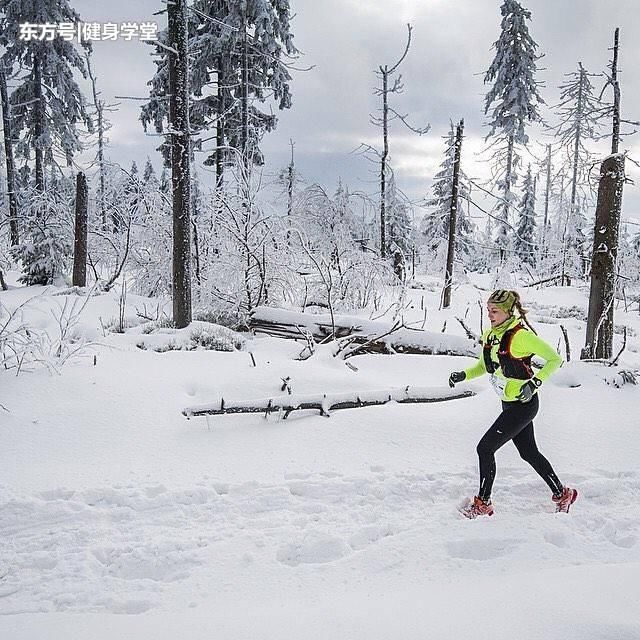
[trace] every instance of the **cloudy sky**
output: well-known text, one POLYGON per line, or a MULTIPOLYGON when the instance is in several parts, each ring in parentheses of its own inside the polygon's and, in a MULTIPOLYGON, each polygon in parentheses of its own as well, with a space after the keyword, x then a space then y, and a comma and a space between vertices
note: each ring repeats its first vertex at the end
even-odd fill
MULTIPOLYGON (((278 128, 263 141, 268 173, 288 164, 290 139, 295 142, 296 164, 305 178, 332 189, 340 178, 354 189, 376 193, 374 167, 362 156, 351 152, 362 142, 379 147, 381 132, 368 121, 379 105, 373 91, 377 81, 374 71, 382 64, 394 64, 404 49, 408 21, 413 27, 412 47, 401 67, 405 88, 403 95, 393 97, 393 106, 418 126, 431 125, 431 132, 420 137, 394 122, 390 134, 391 158, 400 188, 415 199, 425 195, 442 156, 443 140, 451 120, 466 119, 463 167, 470 177, 487 177, 481 154, 485 132, 483 111, 483 74, 493 58, 491 46, 499 34, 501 0, 291 0, 295 41, 302 54, 298 65, 314 67, 309 71, 295 73, 292 85, 293 108, 279 114, 278 128)), ((635 65, 640 56, 640 3, 636 0, 617 0, 614 4, 595 0, 524 0, 523 4, 533 13, 528 26, 544 57, 539 62, 538 80, 544 84, 540 91, 550 106, 558 100, 558 85, 580 60, 590 72, 601 72, 608 63, 615 26, 621 26, 621 54, 620 59, 623 117, 640 120, 640 82, 635 65)), ((124 164, 143 163, 148 154, 158 168, 157 139, 145 135, 139 122, 139 101, 119 99, 115 96, 147 96, 146 83, 155 71, 147 44, 120 41, 95 43, 95 69, 105 100, 120 104, 112 116, 110 157, 124 164)), ((84 21, 157 21, 163 28, 166 18, 152 15, 164 6, 159 0, 112 0, 108 4, 91 0, 71 0, 84 21)), ((640 219, 640 195, 636 186, 628 185, 625 192, 625 215, 640 219)), ((640 134, 621 143, 640 161, 640 134)), ((532 141, 549 142, 538 127, 529 130, 532 141)), ((640 179, 639 170, 629 162, 629 174, 640 179)), ((553 123, 552 111, 544 108, 544 117, 553 123)), ((601 154, 606 156, 608 141, 600 145, 601 154)), ((531 144, 531 150, 540 155, 541 145, 531 144)))

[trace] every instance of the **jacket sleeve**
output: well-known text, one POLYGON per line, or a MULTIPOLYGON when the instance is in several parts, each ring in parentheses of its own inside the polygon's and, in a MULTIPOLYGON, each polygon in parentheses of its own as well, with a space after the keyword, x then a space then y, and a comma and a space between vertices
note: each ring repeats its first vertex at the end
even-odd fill
POLYGON ((467 380, 469 380, 478 377, 487 373, 482 353, 481 351, 480 357, 473 366, 466 369, 464 371, 467 380))
POLYGON ((535 355, 545 360, 543 368, 536 373, 535 377, 544 382, 548 378, 563 364, 563 360, 553 347, 531 331, 519 331, 514 337, 511 346, 511 352, 514 357, 520 358, 535 355))
POLYGON ((488 334, 488 331, 484 331, 482 336, 480 354, 478 359, 474 365, 464 370, 465 375, 467 380, 482 376, 487 373, 486 367, 485 365, 482 346, 484 343, 488 334))

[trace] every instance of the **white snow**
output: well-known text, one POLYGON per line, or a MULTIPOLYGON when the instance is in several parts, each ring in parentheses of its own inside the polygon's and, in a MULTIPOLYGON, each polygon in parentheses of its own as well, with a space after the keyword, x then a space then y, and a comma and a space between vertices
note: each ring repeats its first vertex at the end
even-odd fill
MULTIPOLYGON (((466 399, 429 404, 396 404, 334 412, 328 419, 313 411, 293 412, 287 420, 255 414, 184 419, 183 408, 217 402, 222 398, 250 399, 282 396, 282 378, 288 377, 295 394, 333 397, 406 387, 447 389, 448 372, 470 365, 472 358, 447 356, 369 355, 352 358, 354 372, 327 354, 298 362, 300 344, 268 337, 246 337, 246 349, 220 353, 205 350, 157 352, 138 348, 141 328, 104 335, 99 320, 118 317, 118 292, 91 297, 76 326, 88 345, 58 370, 35 362, 17 376, 12 368, 0 375, 0 517, 0 637, 4 640, 217 639, 455 640, 640 639, 640 487, 639 386, 624 384, 619 369, 640 369, 640 315, 616 308, 616 324, 629 326, 626 350, 617 369, 573 360, 541 387, 541 411, 535 422, 538 444, 563 480, 581 492, 569 515, 554 513, 548 489, 508 443, 498 454, 494 517, 467 522, 455 507, 477 490, 475 445, 500 409, 487 377, 467 386, 478 394, 466 399)), ((562 336, 555 321, 568 328, 574 359, 583 343, 587 288, 551 288, 522 291, 538 332, 555 346, 562 336)), ((456 289, 451 311, 438 311, 438 292, 411 291, 417 300, 426 295, 430 329, 438 332, 447 318, 447 336, 464 337, 456 315, 480 333, 478 305, 487 293, 470 283, 456 289)), ((18 288, 0 293, 0 302, 10 309, 40 292, 24 309, 24 320, 53 333, 57 324, 49 312, 65 302, 52 288, 18 288)), ((135 309, 149 300, 128 296, 126 316, 137 324, 135 309)), ((424 317, 417 303, 415 321, 424 317)))

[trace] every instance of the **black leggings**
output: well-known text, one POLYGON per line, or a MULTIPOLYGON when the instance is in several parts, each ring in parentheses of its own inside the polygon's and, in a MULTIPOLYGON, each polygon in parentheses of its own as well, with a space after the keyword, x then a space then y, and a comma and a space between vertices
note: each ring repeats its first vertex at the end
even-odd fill
POLYGON ((512 440, 522 458, 531 465, 547 484, 555 495, 561 495, 563 487, 547 459, 539 452, 535 440, 533 420, 538 411, 539 405, 538 395, 534 394, 533 398, 527 403, 517 402, 502 402, 503 411, 480 441, 477 447, 477 452, 479 457, 480 481, 479 497, 486 502, 490 499, 492 488, 496 473, 495 452, 510 440, 512 440))

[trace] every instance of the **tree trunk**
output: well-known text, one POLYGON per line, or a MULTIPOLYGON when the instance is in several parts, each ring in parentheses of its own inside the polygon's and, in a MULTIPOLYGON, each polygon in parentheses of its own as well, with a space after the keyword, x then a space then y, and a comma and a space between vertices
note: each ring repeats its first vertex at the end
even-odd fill
POLYGON ((224 159, 225 123, 223 115, 226 109, 223 84, 225 80, 224 65, 224 56, 219 56, 217 64, 218 68, 217 77, 217 105, 218 111, 216 123, 216 154, 215 158, 216 176, 215 188, 219 192, 221 191, 224 183, 224 159))
MULTIPOLYGON (((105 188, 104 139, 104 103, 98 99, 98 94, 95 77, 92 72, 89 55, 87 53, 86 58, 88 75, 91 81, 93 97, 97 115, 98 146, 98 150, 99 190, 98 197, 101 223, 103 231, 107 229, 105 196, 105 188)), ((114 220, 114 228, 117 222, 114 220)))
MULTIPOLYGON (((504 194, 504 217, 503 224, 508 228, 510 210, 511 208, 511 193, 513 166, 513 162, 514 140, 513 136, 509 136, 508 140, 507 155, 507 162, 505 175, 504 194)), ((505 258, 505 247, 500 247, 499 249, 501 262, 503 262, 505 258)))
POLYGON ((249 79, 248 42, 247 25, 246 4, 245 2, 242 18, 242 39, 241 62, 241 144, 242 161, 245 174, 244 180, 248 183, 249 175, 249 119, 248 115, 249 105, 249 79))
POLYGON ((451 198, 449 222, 448 248, 445 275, 445 285, 443 295, 443 308, 449 308, 451 301, 451 289, 453 277, 453 266, 455 254, 455 241, 457 217, 458 200, 459 178, 461 155, 461 150, 464 126, 464 120, 461 120, 456 130, 451 198))
POLYGON ((173 317, 176 328, 184 328, 192 321, 191 295, 191 266, 190 209, 191 205, 190 190, 190 155, 188 69, 187 0, 173 0, 168 6, 168 30, 170 44, 177 53, 169 52, 170 111, 172 138, 171 150, 173 205, 173 317))
POLYGON ((382 259, 386 257, 387 242, 386 237, 386 165, 389 151, 388 142, 388 70, 386 66, 380 68, 383 79, 383 89, 382 93, 383 99, 383 151, 381 159, 380 182, 380 253, 382 259))
POLYGON ((614 41, 613 57, 611 69, 611 80, 614 95, 613 112, 612 147, 612 154, 617 154, 619 149, 620 129, 620 89, 618 79, 618 62, 619 40, 619 28, 615 28, 614 41))
POLYGON ((43 149, 41 145, 41 138, 44 132, 45 120, 45 113, 42 88, 42 78, 41 61, 38 54, 36 54, 33 61, 34 75, 35 95, 36 103, 33 111, 34 123, 34 141, 33 141, 35 153, 35 171, 36 189, 40 192, 44 192, 44 172, 43 149))
POLYGON ((9 202, 10 241, 12 246, 19 244, 18 213, 16 187, 16 182, 12 135, 12 126, 6 81, 3 65, 0 62, 0 95, 3 119, 4 141, 6 162, 7 182, 7 191, 9 202))
POLYGON ((612 355, 614 320, 614 302, 616 279, 616 266, 618 247, 618 238, 623 188, 625 176, 624 171, 625 157, 621 154, 616 154, 605 159, 601 166, 594 234, 589 305, 586 334, 586 343, 581 355, 581 359, 609 359, 612 355))
POLYGON ((551 145, 547 144, 547 179, 544 192, 544 226, 542 230, 543 235, 543 239, 546 239, 547 227, 549 223, 549 202, 551 198, 551 145))
POLYGON ((578 173, 579 153, 581 138, 581 129, 583 114, 583 96, 585 77, 585 71, 580 62, 580 79, 576 111, 576 131, 574 144, 571 193, 570 214, 573 218, 576 209, 577 187, 578 173))
POLYGON ((291 161, 288 168, 287 175, 287 224, 286 241, 287 245, 290 245, 291 228, 293 212, 293 194, 295 170, 294 157, 294 144, 293 140, 290 140, 291 152, 291 161))
POLYGON ((88 192, 86 178, 81 171, 77 176, 76 191, 75 214, 75 236, 74 249, 73 278, 72 282, 73 286, 86 287, 86 276, 88 221, 88 192))

